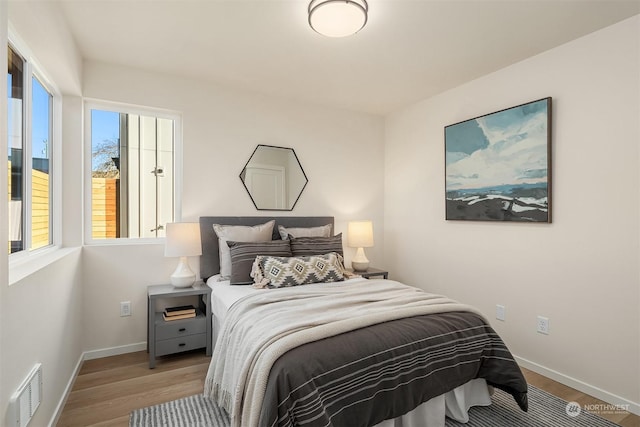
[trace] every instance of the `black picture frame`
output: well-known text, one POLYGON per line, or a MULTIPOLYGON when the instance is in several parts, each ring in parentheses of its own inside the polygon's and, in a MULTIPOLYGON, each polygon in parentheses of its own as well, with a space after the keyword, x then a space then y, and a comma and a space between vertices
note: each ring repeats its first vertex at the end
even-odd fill
POLYGON ((547 97, 446 126, 444 130, 445 150, 445 168, 446 220, 501 221, 551 223, 552 175, 551 151, 552 119, 552 97, 547 97))

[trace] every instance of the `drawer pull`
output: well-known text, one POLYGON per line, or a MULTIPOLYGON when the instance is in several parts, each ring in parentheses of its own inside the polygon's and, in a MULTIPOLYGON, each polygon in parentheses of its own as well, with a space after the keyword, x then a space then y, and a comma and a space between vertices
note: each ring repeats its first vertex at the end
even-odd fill
POLYGON ((186 331, 186 328, 181 328, 180 327, 179 332, 183 332, 186 331))
POLYGON ((184 343, 181 343, 180 342, 179 347, 183 347, 187 344, 184 343))

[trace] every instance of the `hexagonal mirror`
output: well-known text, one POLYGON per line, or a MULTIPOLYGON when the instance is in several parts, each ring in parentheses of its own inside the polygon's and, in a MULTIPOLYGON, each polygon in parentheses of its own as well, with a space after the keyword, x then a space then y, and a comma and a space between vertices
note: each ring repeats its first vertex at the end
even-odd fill
POLYGON ((293 210, 308 181, 303 169, 293 149, 289 148, 265 145, 258 145, 249 159, 241 173, 240 178, 257 210, 293 210))

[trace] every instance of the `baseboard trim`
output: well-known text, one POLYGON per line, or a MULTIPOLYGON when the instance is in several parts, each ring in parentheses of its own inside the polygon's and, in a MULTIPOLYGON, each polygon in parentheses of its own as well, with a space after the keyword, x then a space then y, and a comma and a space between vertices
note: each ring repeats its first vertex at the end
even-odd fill
POLYGON ((78 375, 84 360, 84 353, 80 355, 80 356, 73 371, 72 375, 68 382, 63 394, 60 399, 54 411, 52 419, 48 425, 48 427, 55 427, 58 422, 64 407, 78 375))
POLYGON ((626 405, 629 412, 640 416, 640 403, 631 401, 602 389, 566 375, 541 365, 518 356, 513 355, 515 359, 520 366, 530 370, 587 394, 613 405, 626 405))
POLYGON ((115 347, 101 349, 89 351, 83 353, 84 360, 91 360, 101 358, 129 353, 146 350, 147 348, 147 342, 141 342, 139 343, 129 344, 127 345, 115 347))
POLYGON ((84 361, 89 360, 146 350, 148 346, 146 342, 137 343, 121 346, 88 351, 83 352, 80 356, 72 375, 68 382, 63 394, 55 410, 52 418, 47 427, 56 427, 70 393, 84 361))

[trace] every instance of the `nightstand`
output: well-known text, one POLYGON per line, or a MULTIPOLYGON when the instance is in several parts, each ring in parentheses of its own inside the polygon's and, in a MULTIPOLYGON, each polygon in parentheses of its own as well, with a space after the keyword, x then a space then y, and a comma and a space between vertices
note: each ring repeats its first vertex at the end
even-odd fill
POLYGON ((384 278, 382 279, 388 279, 388 271, 378 269, 371 267, 370 267, 365 271, 355 271, 352 269, 346 269, 351 273, 359 275, 367 279, 374 277, 381 276, 384 278))
POLYGON ((157 357, 205 347, 207 356, 212 354, 212 331, 211 288, 201 282, 187 288, 177 288, 171 285, 153 285, 147 287, 148 305, 148 337, 147 344, 149 355, 149 369, 154 368, 157 357), (162 311, 156 311, 156 303, 158 299, 168 299, 189 296, 197 296, 196 317, 187 319, 168 321, 164 320, 162 311))

